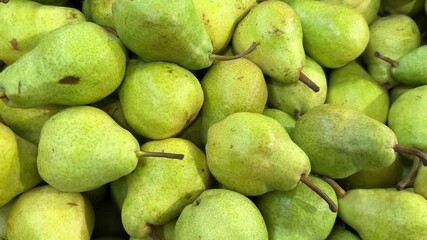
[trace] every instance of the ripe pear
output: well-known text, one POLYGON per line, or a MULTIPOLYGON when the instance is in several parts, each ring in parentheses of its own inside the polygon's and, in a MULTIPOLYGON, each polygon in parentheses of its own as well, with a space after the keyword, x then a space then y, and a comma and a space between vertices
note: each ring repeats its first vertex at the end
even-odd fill
MULTIPOLYGON (((266 223, 270 240, 301 239, 324 239, 328 236, 334 225, 336 220, 337 212, 331 212, 328 207, 320 197, 305 185, 300 185, 289 191, 275 191, 269 192, 257 197, 255 202, 263 217, 266 223)), ((318 177, 309 175, 308 178, 328 195, 337 205, 338 201, 334 189, 327 183, 318 177)))
POLYGON ((116 37, 95 23, 87 22, 72 22, 52 31, 41 39, 39 44, 33 49, 0 73, 0 97, 6 100, 7 104, 12 107, 31 108, 50 104, 69 105, 79 105, 93 103, 107 96, 115 90, 121 83, 125 72, 126 56, 121 44, 116 37))
POLYGON ((0 31, 0 59, 9 65, 15 62, 15 61, 38 45, 42 37, 51 31, 71 22, 81 21, 85 21, 85 16, 81 11, 75 8, 59 6, 47 5, 42 4, 35 1, 11 1, 7 4, 0 4, 0 22, 2 23, 2 27, 0 31))
POLYGON ((1 148, 0 153, 0 168, 2 169, 0 172, 0 207, 3 206, 16 196, 34 187, 42 181, 42 180, 37 170, 37 165, 36 161, 37 155, 37 146, 16 135, 11 129, 0 122, 0 144, 1 148))
POLYGON ((415 193, 417 193, 424 197, 426 200, 427 198, 427 167, 421 166, 420 166, 418 170, 418 172, 414 180, 414 186, 413 186, 415 193))
POLYGON ((302 24, 303 36, 303 44, 305 52, 317 62, 324 67, 331 68, 339 68, 359 57, 365 49, 369 40, 369 27, 364 17, 357 11, 346 6, 319 1, 309 1, 291 0, 290 4, 297 14, 302 24))
POLYGON ((386 123, 389 106, 389 96, 388 91, 378 84, 366 71, 359 63, 354 61, 338 69, 332 70, 329 75, 328 88, 326 103, 343 106, 352 109, 356 110, 383 123, 386 123))
POLYGON ((273 79, 267 79, 268 95, 268 104, 281 110, 291 115, 296 119, 301 115, 302 115, 311 108, 322 104, 325 102, 327 95, 327 81, 325 73, 322 67, 315 61, 311 58, 306 56, 304 63, 304 68, 302 69, 302 73, 313 81, 321 89, 317 92, 313 92, 300 81, 293 83, 284 84, 273 79))
POLYGON ((360 238, 352 232, 346 229, 344 229, 334 228, 331 232, 326 239, 327 240, 360 240, 360 238))
POLYGON ((122 207, 121 213, 123 225, 127 233, 132 237, 138 239, 153 236, 155 230, 152 225, 163 225, 177 217, 185 206, 192 202, 205 190, 209 188, 211 176, 206 161, 205 153, 187 140, 176 138, 163 139, 165 140, 150 141, 141 146, 141 151, 156 152, 164 151, 184 153, 185 157, 180 161, 163 158, 156 158, 148 157, 141 159, 136 168, 132 173, 127 176, 128 186, 128 191, 122 207))
POLYGON ((157 232, 160 239, 163 240, 174 240, 175 238, 175 227, 177 220, 177 218, 175 218, 167 223, 159 226, 155 226, 156 232, 157 232))
POLYGON ((291 138, 292 140, 293 136, 293 131, 295 127, 296 121, 293 116, 285 112, 278 109, 271 108, 267 108, 261 113, 278 121, 284 127, 291 138))
POLYGON ((182 138, 190 141, 194 144, 201 149, 204 149, 204 142, 202 141, 201 134, 201 114, 198 114, 193 122, 177 135, 178 138, 182 138))
POLYGON ((24 193, 15 201, 10 210, 7 221, 7 235, 8 239, 25 240, 31 239, 62 240, 75 240, 90 239, 93 230, 94 222, 94 211, 92 206, 88 200, 80 193, 74 193, 62 192, 48 185, 44 185, 32 189, 24 193))
MULTIPOLYGON (((281 1, 262 1, 253 7, 239 23, 235 29, 232 40, 233 52, 241 53, 247 49, 253 42, 257 42, 257 47, 250 53, 244 57, 252 61, 260 67, 264 74, 282 83, 294 83, 300 80, 308 80, 301 72, 304 65, 305 56, 302 39, 302 28, 300 20, 292 7, 286 3, 281 1)), ((315 91, 319 91, 319 87, 309 80, 309 82, 303 81, 315 91)))
POLYGON ((86 17, 88 21, 91 21, 96 23, 102 26, 107 27, 113 29, 115 28, 113 18, 112 7, 113 3, 117 0, 84 0, 82 4, 82 11, 86 17))
POLYGON ((1 207, 0 208, 0 239, 5 240, 7 240, 7 218, 9 214, 10 209, 17 198, 14 198, 5 205, 1 207))
POLYGON ((375 21, 369 26, 370 32, 369 42, 365 50, 362 55, 362 59, 369 74, 381 85, 389 85, 393 86, 396 85, 389 72, 390 65, 387 63, 375 57, 374 54, 377 51, 391 58, 398 58, 416 48, 420 45, 420 32, 414 20, 406 15, 398 14, 382 17, 375 21))
POLYGON ((195 201, 184 208, 179 216, 175 226, 175 240, 194 239, 199 239, 212 240, 216 239, 229 240, 243 239, 264 240, 268 240, 268 234, 265 222, 260 212, 254 203, 250 199, 239 193, 225 189, 208 189, 203 192, 195 201))
POLYGON ((218 0, 214 1, 208 0, 193 0, 197 11, 211 40, 213 48, 212 53, 219 53, 225 49, 230 41, 236 26, 247 13, 251 7, 255 5, 257 1, 255 0, 218 0))
POLYGON ((208 130, 213 124, 221 120, 225 117, 233 113, 243 111, 260 113, 264 110, 267 100, 268 91, 264 76, 260 68, 253 62, 245 58, 242 58, 234 60, 217 62, 211 66, 202 79, 201 83, 204 94, 204 102, 200 113, 201 119, 201 134, 202 140, 205 144, 208 130))
POLYGON ((160 62, 150 62, 146 63, 138 60, 132 60, 127 63, 126 73, 123 82, 118 91, 124 115, 128 123, 137 133, 150 139, 163 139, 175 136, 193 121, 202 107, 204 96, 201 85, 197 78, 188 70, 174 63, 160 62))
POLYGON ((353 9, 362 14, 369 26, 374 20, 378 18, 378 12, 381 4, 381 0, 322 0, 320 1, 326 2, 345 5, 353 9))
POLYGON ((424 4, 424 0, 381 0, 381 4, 379 12, 384 15, 403 14, 411 17, 416 15, 418 13, 423 10, 424 4))
POLYGON ((380 188, 378 189, 355 189, 347 191, 345 195, 339 199, 339 208, 338 215, 344 222, 357 231, 361 238, 366 240, 375 239, 398 239, 413 240, 424 239, 427 234, 427 230, 424 225, 427 220, 427 201, 421 196, 415 193, 404 190, 400 192, 394 188, 380 188))

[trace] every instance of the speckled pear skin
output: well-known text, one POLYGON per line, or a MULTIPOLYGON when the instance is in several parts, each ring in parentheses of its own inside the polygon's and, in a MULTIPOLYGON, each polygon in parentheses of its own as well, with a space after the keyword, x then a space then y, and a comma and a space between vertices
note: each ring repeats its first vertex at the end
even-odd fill
POLYGON ((244 57, 258 65, 265 74, 283 83, 292 83, 298 81, 305 57, 303 46, 302 27, 299 19, 295 12, 287 3, 279 1, 264 1, 252 7, 252 8, 236 27, 233 35, 232 42, 233 51, 237 53, 245 51, 254 41, 258 44, 254 51, 244 57))
MULTIPOLYGON (((262 214, 267 226, 270 240, 318 239, 325 239, 329 234, 335 223, 337 213, 331 211, 325 201, 321 198, 311 189, 304 184, 300 184, 290 191, 271 191, 256 198, 255 203, 262 214)), ((318 177, 309 175, 308 178, 325 193, 337 204, 338 202, 336 195, 332 187, 327 183, 318 177)))
POLYGON ((218 239, 227 240, 241 240, 245 239, 260 240, 268 240, 268 235, 267 228, 260 212, 252 201, 243 195, 233 191, 225 189, 208 189, 201 194, 194 202, 186 206, 180 215, 175 226, 175 240, 197 239, 214 240, 218 239))
POLYGON ((310 171, 310 162, 306 154, 293 142, 288 134, 281 124, 276 120, 259 113, 239 112, 230 115, 211 126, 208 132, 207 143, 205 147, 208 165, 211 172, 215 179, 227 188, 241 193, 248 196, 257 196, 273 190, 278 190, 287 191, 296 187, 300 180, 302 174, 308 175, 310 171))
POLYGON ((388 125, 395 133, 400 144, 417 148, 423 151, 427 151, 427 112, 424 110, 427 103, 427 86, 421 86, 408 90, 397 98, 390 108, 388 118, 388 125))
POLYGON ((137 60, 128 61, 126 75, 118 91, 124 115, 128 123, 137 133, 150 139, 163 139, 175 136, 191 123, 195 119, 203 105, 204 97, 203 91, 200 82, 192 72, 174 63, 160 62, 151 62, 147 63, 137 60))
POLYGON ((367 23, 363 16, 355 10, 343 5, 329 3, 318 1, 305 1, 293 0, 288 3, 292 6, 300 19, 303 31, 303 43, 305 52, 322 66, 329 68, 338 68, 354 60, 361 55, 368 43, 369 39, 369 28, 367 23), (348 34, 350 32, 353 34, 348 34))
POLYGON ((37 165, 36 161, 37 155, 37 146, 16 135, 11 129, 0 122, 0 144, 1 148, 0 153, 0 168, 2 169, 0 173, 0 207, 6 204, 16 196, 34 187, 42 181, 42 180, 37 170, 37 165))
POLYGON ((397 143, 397 139, 392 130, 382 123, 354 110, 340 106, 328 104, 323 104, 310 110, 297 120, 294 131, 294 141, 310 158, 312 172, 334 178, 345 178, 363 169, 375 168, 388 166, 394 162, 397 154, 393 148, 397 143))
POLYGON ((328 80, 328 91, 326 101, 326 103, 343 106, 352 109, 356 110, 383 123, 387 122, 387 116, 389 108, 389 98, 388 91, 378 84, 366 71, 359 63, 353 61, 346 65, 338 69, 335 69, 330 72, 328 80))
POLYGON ((209 56, 213 49, 210 38, 197 12, 194 4, 192 0, 175 1, 161 0, 122 0, 116 1, 113 5, 113 17, 115 27, 120 38, 129 49, 143 59, 154 61, 164 61, 176 63, 190 70, 196 70, 208 67, 213 63, 209 56))
POLYGON ((90 239, 94 225, 94 212, 93 207, 89 201, 80 193, 76 193, 62 192, 48 185, 44 185, 32 189, 22 194, 14 203, 9 212, 7 232, 8 239, 24 240, 33 239, 79 240, 83 240, 90 239))
POLYGON ((417 26, 417 25, 413 19, 403 14, 396 14, 388 16, 382 17, 373 22, 369 27, 370 29, 370 38, 367 46, 362 55, 362 59, 366 66, 367 70, 372 77, 376 81, 380 84, 391 84, 396 85, 395 79, 393 81, 389 71, 390 64, 374 56, 376 51, 392 59, 396 59, 420 46, 420 31, 417 26))
POLYGON ((427 46, 421 46, 402 56, 397 60, 399 63, 397 67, 391 67, 390 69, 392 77, 397 81, 401 83, 413 86, 421 86, 427 84, 427 71, 426 67, 427 51, 427 46))
POLYGON ((0 22, 2 23, 2 27, 0 31, 0 59, 9 65, 13 63, 26 53, 33 49, 39 42, 42 37, 51 31, 70 22, 81 21, 86 21, 85 17, 82 12, 77 9, 69 7, 64 7, 40 4, 34 1, 11 1, 7 4, 0 4, 0 22))
POLYGON ((427 201, 421 196, 415 193, 406 190, 400 191, 393 188, 387 189, 359 189, 349 190, 345 196, 339 199, 339 203, 338 216, 347 224, 357 231, 361 238, 365 240, 387 239, 406 240, 413 240, 424 239, 427 234, 427 230, 425 224, 427 221, 427 201))
POLYGON ((0 73, 0 89, 4 90, 8 99, 7 104, 12 107, 38 107, 49 104, 70 105, 81 105, 95 102, 109 95, 120 85, 125 72, 126 56, 118 39, 113 35, 95 23, 87 22, 72 22, 52 31, 44 37, 36 47, 0 73))
POLYGON ((178 217, 183 208, 192 202, 205 190, 209 188, 211 180, 211 176, 207 166, 205 154, 190 141, 178 138, 169 138, 164 140, 150 141, 141 146, 141 151, 158 152, 173 152, 183 154, 185 159, 181 160, 151 157, 142 157, 134 172, 127 176, 128 186, 128 191, 122 207, 122 221, 126 231, 130 236, 136 239, 144 238, 149 238, 152 227, 149 225, 162 225, 178 217))
POLYGON ((207 72, 202 79, 201 83, 204 94, 204 102, 200 113, 201 121, 201 136, 203 143, 206 143, 207 132, 210 126, 227 116, 233 113, 242 111, 249 112, 256 112, 261 113, 265 107, 267 100, 267 87, 264 76, 260 68, 255 64, 249 60, 241 57, 240 59, 216 62, 207 72))
POLYGON ((90 106, 77 106, 67 108, 51 117, 42 128, 37 159, 37 164, 40 175, 46 182, 61 191, 76 192, 81 192, 94 189, 128 174, 134 170, 138 162, 138 158, 136 152, 139 148, 139 143, 131 133, 118 125, 108 114, 101 110, 90 106))

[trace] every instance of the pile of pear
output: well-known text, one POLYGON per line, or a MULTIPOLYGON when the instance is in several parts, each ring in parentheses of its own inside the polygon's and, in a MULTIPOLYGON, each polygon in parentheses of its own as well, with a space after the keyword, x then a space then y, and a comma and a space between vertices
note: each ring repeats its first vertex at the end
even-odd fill
POLYGON ((0 240, 122 240, 185 240, 348 239, 377 240, 386 239, 427 240, 427 1, 421 0, 132 0, 0 0, 0 240))

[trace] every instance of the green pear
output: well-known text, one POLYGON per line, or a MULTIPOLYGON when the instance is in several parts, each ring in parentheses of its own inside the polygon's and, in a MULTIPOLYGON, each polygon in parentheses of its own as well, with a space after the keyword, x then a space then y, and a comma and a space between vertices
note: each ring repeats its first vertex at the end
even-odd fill
POLYGON ((213 48, 212 53, 218 53, 224 50, 230 41, 232 37, 235 28, 238 23, 245 16, 252 6, 256 4, 257 0, 218 0, 214 1, 208 0, 193 0, 197 11, 211 40, 213 48))
POLYGON ((16 198, 14 198, 6 204, 4 206, 0 207, 0 239, 3 240, 7 240, 7 218, 9 214, 10 210, 10 209, 16 200, 16 198))
POLYGON ((424 239, 427 234, 427 229, 424 227, 427 220, 427 201, 420 195, 405 190, 399 191, 394 188, 381 188, 377 189, 356 189, 347 191, 345 195, 338 200, 339 204, 338 215, 344 222, 357 231, 361 238, 365 240, 384 239, 396 239, 415 240, 424 239))
MULTIPOLYGON (((334 225, 336 220, 337 212, 331 212, 328 207, 320 197, 305 185, 300 185, 289 191, 272 191, 257 197, 255 202, 263 217, 266 223, 270 240, 282 240, 289 239, 293 240, 300 239, 324 239, 328 236, 334 225)), ((328 195, 337 205, 338 201, 333 188, 327 183, 318 177, 312 176, 307 177, 328 195)))
POLYGON ((18 1, 14 0, 6 4, 0 4, 0 22, 2 23, 2 27, 0 31, 0 59, 9 65, 15 62, 22 56, 37 46, 43 36, 44 36, 51 31, 71 22, 81 21, 85 21, 85 16, 81 11, 75 8, 49 5, 40 4, 35 1, 18 1))
POLYGON ((381 0, 381 5, 380 10, 379 10, 381 14, 386 15, 399 14, 403 14, 409 16, 414 16, 418 13, 423 10, 425 0, 381 0))
POLYGON ((403 84, 398 84, 398 85, 393 87, 389 90, 390 104, 391 105, 395 102, 397 98, 407 91, 415 87, 403 84))
MULTIPOLYGON (((112 101, 107 104, 100 107, 99 108, 104 111, 114 119, 119 125, 132 133, 135 137, 139 137, 140 136, 137 131, 133 129, 127 121, 124 114, 122 105, 119 99, 109 99, 112 101)), ((107 98, 102 99, 107 101, 107 98)))
POLYGON ((81 105, 95 102, 107 96, 115 90, 121 83, 125 72, 126 56, 121 44, 116 37, 95 23, 87 22, 72 22, 56 29, 44 36, 36 47, 0 73, 0 97, 6 100, 8 105, 12 107, 31 108, 50 104, 69 105, 81 105))
POLYGON ((414 180, 414 191, 422 196, 426 199, 427 199, 427 167, 421 166, 420 166, 418 170, 418 172, 414 180))
POLYGON ((144 239, 154 235, 155 231, 154 225, 163 225, 177 217, 185 206, 192 202, 205 190, 209 188, 211 178, 207 164, 205 155, 203 151, 187 140, 176 138, 169 138, 164 140, 150 141, 141 146, 141 150, 151 152, 169 151, 182 153, 186 156, 181 161, 162 158, 154 158, 148 157, 141 159, 136 168, 132 173, 127 176, 128 186, 128 190, 122 206, 121 214, 123 225, 127 233, 132 237, 136 239, 144 239))
POLYGON ((412 86, 419 86, 427 84, 427 69, 424 67, 427 62, 427 45, 423 45, 405 54, 399 58, 395 60, 379 52, 375 52, 375 56, 386 62, 390 63, 389 69, 391 77, 400 83, 412 86))
POLYGON ((386 123, 389 106, 389 96, 388 91, 378 84, 366 71, 359 63, 354 61, 338 69, 335 69, 330 72, 328 82, 328 91, 326 101, 326 103, 343 106, 352 109, 356 110, 383 123, 386 123))
POLYGON ((67 108, 51 117, 44 125, 41 132, 37 162, 38 170, 44 181, 61 191, 78 192, 86 191, 94 189, 128 174, 134 170, 138 162, 138 158, 136 153, 139 149, 139 144, 132 134, 118 125, 110 116, 100 109, 88 106, 77 106, 67 108))
POLYGON ((107 27, 113 29, 115 28, 113 18, 112 7, 114 3, 117 0, 84 0, 82 4, 82 11, 86 17, 88 21, 91 21, 96 23, 102 26, 107 27))
POLYGON ((414 20, 406 15, 397 14, 395 15, 382 17, 373 22, 369 27, 370 31, 369 43, 362 55, 362 59, 369 74, 381 85, 396 85, 389 72, 390 65, 374 56, 374 52, 379 52, 392 58, 398 58, 416 48, 420 45, 420 32, 414 20))
POLYGON ((174 63, 160 62, 151 62, 147 63, 137 60, 133 60, 128 62, 125 76, 123 82, 118 91, 125 118, 131 127, 138 133, 150 139, 163 139, 175 136, 193 121, 202 107, 204 96, 201 85, 197 78, 188 70, 174 63))
POLYGON ((322 104, 325 102, 327 95, 327 81, 325 73, 322 67, 310 57, 306 57, 302 71, 302 73, 313 81, 321 89, 317 92, 314 92, 309 89, 300 81, 293 83, 284 84, 279 82, 274 79, 268 79, 267 83, 268 91, 268 103, 272 106, 294 116, 295 119, 306 112, 311 108, 322 104))
POLYGON ((0 101, 0 115, 4 121, 4 123, 10 127, 15 133, 33 144, 38 145, 41 129, 46 121, 52 116, 61 110, 65 108, 65 106, 57 105, 47 105, 39 107, 33 108, 22 108, 10 107, 6 105, 3 101, 0 101))
POLYGON ((177 2, 173 2, 165 0, 120 0, 113 3, 113 17, 114 25, 118 35, 123 42, 130 50, 143 59, 154 61, 163 61, 176 63, 188 69, 195 70, 209 67, 212 63, 210 56, 213 50, 212 44, 208 34, 192 0, 186 0, 177 2))
POLYGON ((164 224, 159 226, 155 226, 156 232, 157 232, 160 239, 163 240, 174 240, 175 238, 175 228, 177 220, 177 218, 174 219, 164 224))
POLYGON ((110 183, 110 191, 111 197, 113 201, 117 208, 122 209, 123 203, 128 191, 127 176, 127 175, 111 182, 110 183))
POLYGON ((360 238, 352 232, 346 229, 342 229, 334 228, 331 232, 326 239, 327 240, 360 240, 360 238))
POLYGON ((395 161, 397 154, 395 148, 397 142, 397 138, 393 131, 384 124, 377 121, 357 111, 342 106, 325 104, 311 109, 297 120, 294 131, 294 141, 308 156, 310 160, 312 172, 334 178, 345 178, 363 169, 377 168, 389 166, 395 161))
POLYGON ((10 210, 7 221, 7 235, 8 239, 25 240, 31 239, 60 240, 77 240, 90 239, 93 230, 94 222, 94 211, 89 201, 80 193, 71 193, 59 191, 48 185, 44 185, 32 189, 24 193, 15 201, 10 210))
POLYGON ((1 148, 0 153, 0 168, 2 169, 0 173, 0 207, 3 206, 16 196, 34 187, 42 181, 42 180, 37 170, 37 165, 36 161, 37 157, 37 146, 16 135, 11 129, 0 122, 0 144, 1 148))
POLYGON ((254 203, 250 199, 239 193, 225 189, 208 189, 202 193, 194 202, 186 206, 182 211, 175 225, 175 240, 194 239, 199 239, 212 240, 216 239, 227 240, 242 240, 246 239, 257 240, 268 240, 268 234, 265 222, 260 212, 254 203))
POLYGON ((256 64, 249 60, 244 58, 234 60, 218 62, 211 66, 202 79, 201 83, 204 94, 204 102, 201 111, 201 134, 202 140, 205 144, 208 130, 213 124, 221 120, 225 117, 233 113, 243 111, 260 113, 264 110, 267 100, 268 91, 264 76, 261 70, 256 64))
MULTIPOLYGON (((239 53, 244 52, 253 42, 257 42, 257 47, 250 53, 244 57, 252 61, 260 67, 264 74, 282 83, 294 83, 300 80, 307 80, 308 78, 304 77, 301 71, 304 66, 305 56, 302 39, 302 35, 303 31, 300 20, 294 10, 287 3, 279 1, 262 1, 253 7, 239 23, 235 29, 232 40, 233 51, 239 53)), ((312 81, 303 81, 315 91, 319 91, 319 87, 315 85, 312 81)))
POLYGON ((292 140, 293 136, 293 131, 295 127, 296 121, 293 116, 285 112, 278 109, 271 108, 267 108, 261 113, 278 121, 284 127, 291 138, 292 140))
POLYGON ((202 141, 201 132, 201 126, 202 121, 201 114, 198 114, 193 122, 177 135, 178 138, 182 138, 190 141, 194 144, 201 149, 204 149, 204 142, 202 141))
POLYGON ((369 26, 378 16, 378 12, 380 8, 381 2, 381 0, 322 0, 320 1, 326 2, 345 5, 353 9, 362 14, 369 26))
POLYGON ((290 3, 300 19, 302 25, 303 35, 303 44, 305 52, 317 62, 324 67, 331 68, 339 68, 359 57, 365 49, 368 43, 370 34, 368 25, 364 17, 357 11, 346 6, 318 1, 308 1, 292 0, 290 3))

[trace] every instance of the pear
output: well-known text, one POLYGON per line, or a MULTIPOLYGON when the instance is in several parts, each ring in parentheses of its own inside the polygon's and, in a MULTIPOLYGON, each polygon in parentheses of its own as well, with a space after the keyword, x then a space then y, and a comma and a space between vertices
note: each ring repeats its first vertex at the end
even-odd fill
POLYGON ((123 225, 127 233, 132 237, 136 239, 147 238, 155 235, 155 229, 152 225, 163 225, 177 217, 185 206, 192 202, 205 190, 209 188, 211 176, 206 161, 205 153, 187 140, 176 138, 163 139, 165 140, 150 141, 141 146, 141 150, 151 152, 170 151, 183 153, 185 156, 182 161, 177 161, 164 158, 157 158, 148 157, 140 160, 135 170, 127 176, 128 186, 128 191, 122 207, 121 213, 123 225))
POLYGON ((2 22, 2 27, 0 31, 0 59, 9 65, 15 62, 15 61, 38 45, 42 37, 51 31, 71 22, 81 21, 85 21, 85 17, 83 13, 76 8, 48 5, 41 4, 34 1, 11 1, 7 4, 0 4, 0 22, 2 22))
MULTIPOLYGON (((309 188, 305 185, 300 185, 289 191, 275 191, 269 192, 257 197, 255 202, 263 217, 266 223, 270 240, 301 239, 324 239, 328 236, 334 225, 336 220, 337 212, 331 212, 322 199, 309 188)), ((337 205, 338 201, 333 188, 327 183, 318 177, 309 175, 308 178, 330 197, 337 205)))
POLYGON ((345 5, 353 9, 362 14, 369 26, 378 16, 378 12, 380 8, 381 2, 381 0, 322 0, 320 1, 326 2, 345 5))
POLYGON ((314 187, 307 177, 310 172, 310 160, 303 150, 292 141, 289 135, 283 127, 278 121, 260 113, 244 112, 238 112, 230 115, 211 126, 208 131, 207 142, 205 148, 208 166, 212 174, 218 182, 228 189, 233 190, 248 196, 258 196, 274 190, 288 191, 294 189, 300 182, 300 181, 308 185, 326 200, 333 212, 335 205, 322 191, 316 191, 317 187, 314 187))
POLYGON ((198 114, 193 122, 177 135, 178 138, 182 138, 190 141, 194 144, 201 149, 204 149, 204 142, 202 141, 201 132, 201 125, 202 121, 201 114, 198 114))
POLYGON ((345 178, 363 169, 368 169, 386 167, 392 164, 397 159, 397 154, 403 152, 415 154, 422 159, 423 163, 427 164, 426 154, 415 148, 403 144, 398 144, 398 139, 393 130, 386 125, 375 120, 355 110, 340 106, 328 104, 325 104, 320 106, 313 108, 297 120, 294 131, 294 141, 307 155, 310 159, 312 172, 330 177, 336 179, 345 178))
POLYGON ((37 170, 37 165, 36 161, 37 155, 37 146, 16 135, 11 129, 0 122, 0 144, 1 148, 0 153, 0 165, 1 169, 0 176, 0 207, 3 206, 16 196, 34 187, 42 181, 42 180, 37 170))
POLYGON ((390 58, 379 52, 375 52, 375 56, 386 62, 390 63, 389 69, 391 77, 400 83, 412 86, 419 86, 427 84, 427 71, 425 67, 424 67, 427 61, 427 45, 423 45, 407 53, 396 60, 390 58))
POLYGON ((370 32, 369 42, 365 50, 362 55, 362 59, 369 74, 381 85, 388 85, 395 86, 396 84, 392 78, 389 71, 390 65, 374 56, 374 52, 379 52, 392 58, 398 58, 416 48, 420 45, 420 32, 414 20, 406 15, 398 14, 382 17, 375 21, 369 26, 370 32))
POLYGON ((420 166, 418 170, 417 174, 414 180, 414 185, 413 187, 415 192, 419 194, 425 198, 426 200, 427 198, 427 167, 421 166, 420 166))
POLYGON ((253 51, 244 57, 252 61, 260 67, 264 74, 282 83, 294 83, 300 80, 302 81, 315 91, 319 91, 319 87, 301 73, 304 63, 305 56, 302 39, 303 32, 300 20, 294 10, 287 3, 279 1, 263 1, 252 7, 245 17, 239 23, 235 29, 232 40, 233 51, 239 53, 244 52, 252 42, 257 42, 257 47, 253 51))
POLYGON ((264 240, 268 240, 268 234, 265 222, 260 212, 254 203, 250 199, 239 193, 225 189, 208 189, 202 193, 194 202, 186 206, 182 211, 175 225, 175 240, 194 239, 202 239, 209 240, 213 239, 232 240, 241 239, 264 240))
POLYGON ((202 20, 205 28, 211 40, 213 48, 212 53, 219 53, 225 49, 230 41, 236 26, 241 19, 245 16, 252 6, 256 4, 257 0, 218 0, 214 1, 208 0, 194 0, 194 3, 199 16, 202 20))
POLYGON ((395 86, 389 90, 390 104, 391 105, 395 102, 397 98, 401 96, 402 94, 411 89, 415 87, 403 84, 397 84, 399 85, 395 86))
POLYGON ((208 130, 213 124, 221 120, 225 117, 233 113, 243 111, 260 113, 264 110, 267 100, 268 91, 264 76, 260 68, 253 62, 245 58, 242 58, 234 60, 217 62, 210 68, 202 78, 201 83, 204 94, 204 102, 201 111, 201 134, 202 140, 205 144, 208 130))
POLYGON ((94 222, 94 211, 92 206, 88 200, 80 193, 71 193, 59 191, 48 185, 44 185, 32 189, 19 196, 10 209, 7 221, 7 235, 8 239, 24 240, 33 239, 77 240, 90 239, 93 230, 94 222))
POLYGON ((117 0, 84 0, 82 4, 82 11, 86 17, 88 21, 91 21, 96 23, 102 26, 107 27, 111 29, 115 29, 114 24, 112 11, 112 7, 113 3, 117 0))
POLYGON ((381 0, 381 4, 379 12, 384 15, 401 14, 403 14, 411 17, 416 15, 418 13, 423 10, 424 4, 424 0, 381 0))
POLYGON ((16 200, 16 198, 14 198, 5 205, 1 207, 0 208, 0 239, 5 240, 7 240, 7 218, 9 214, 10 210, 10 209, 16 200))
POLYGON ((359 63, 355 62, 352 62, 340 68, 332 70, 329 75, 328 88, 326 103, 343 106, 352 109, 356 110, 383 123, 386 123, 389 106, 389 93, 373 79, 359 63))
POLYGON ((204 96, 201 85, 197 78, 188 70, 174 63, 160 62, 151 62, 147 63, 137 60, 133 60, 128 62, 125 76, 123 82, 118 91, 125 118, 129 124, 137 133, 150 139, 163 139, 175 136, 193 121, 202 107, 204 96))
POLYGON ((110 183, 110 191, 111 197, 116 207, 121 210, 123 205, 124 200, 126 197, 128 191, 127 176, 127 175, 111 182, 110 183))
POLYGON ((317 92, 314 92, 309 89, 300 81, 293 83, 284 84, 273 79, 267 79, 268 95, 268 104, 289 114, 294 116, 295 120, 306 112, 311 108, 322 104, 325 102, 327 95, 327 81, 325 73, 322 67, 315 61, 311 58, 306 56, 304 63, 304 68, 302 69, 302 73, 313 81, 321 89, 317 92))
POLYGON ((360 238, 352 232, 346 229, 333 228, 331 232, 326 239, 327 240, 360 240, 360 238))
POLYGON ((375 239, 395 239, 416 240, 425 238, 427 231, 424 224, 427 220, 427 201, 421 196, 415 193, 404 190, 400 191, 393 188, 380 188, 378 189, 355 189, 347 191, 345 195, 338 200, 339 204, 339 208, 338 215, 344 222, 357 231, 361 238, 366 240, 375 239))
POLYGON ((22 108, 10 107, 6 105, 3 101, 0 101, 0 115, 4 121, 15 133, 33 144, 38 145, 41 129, 46 121, 52 116, 66 107, 67 106, 55 105, 47 105, 39 107, 33 108, 22 108))
POLYGON ((37 160, 37 168, 43 180, 60 191, 75 192, 80 192, 87 191, 98 188, 107 183, 129 174, 136 168, 139 157, 143 157, 150 154, 139 151, 139 143, 131 133, 118 125, 107 113, 97 108, 89 106, 76 106, 67 108, 59 112, 50 118, 44 125, 41 132, 37 160), (92 171, 97 171, 95 176, 92 171))
POLYGON ((271 108, 267 108, 261 113, 278 121, 284 127, 291 138, 292 140, 293 136, 293 131, 295 127, 296 121, 293 116, 285 112, 278 109, 271 108))
POLYGON ((305 52, 323 67, 332 68, 339 68, 359 57, 365 49, 369 40, 369 28, 365 19, 360 13, 355 10, 343 5, 335 4, 319 1, 307 1, 291 0, 290 4, 297 14, 302 24, 303 36, 303 44, 305 52))
POLYGON ((160 239, 165 240, 174 240, 175 238, 175 228, 177 220, 177 218, 174 219, 170 221, 165 224, 159 226, 155 226, 156 231, 158 234, 160 239))
POLYGON ((87 22, 72 22, 54 30, 42 38, 36 47, 0 73, 0 96, 7 101, 8 106, 25 108, 38 107, 49 104, 70 105, 79 105, 93 103, 107 96, 115 90, 121 83, 125 72, 126 57, 121 44, 116 37, 95 23, 87 22))

